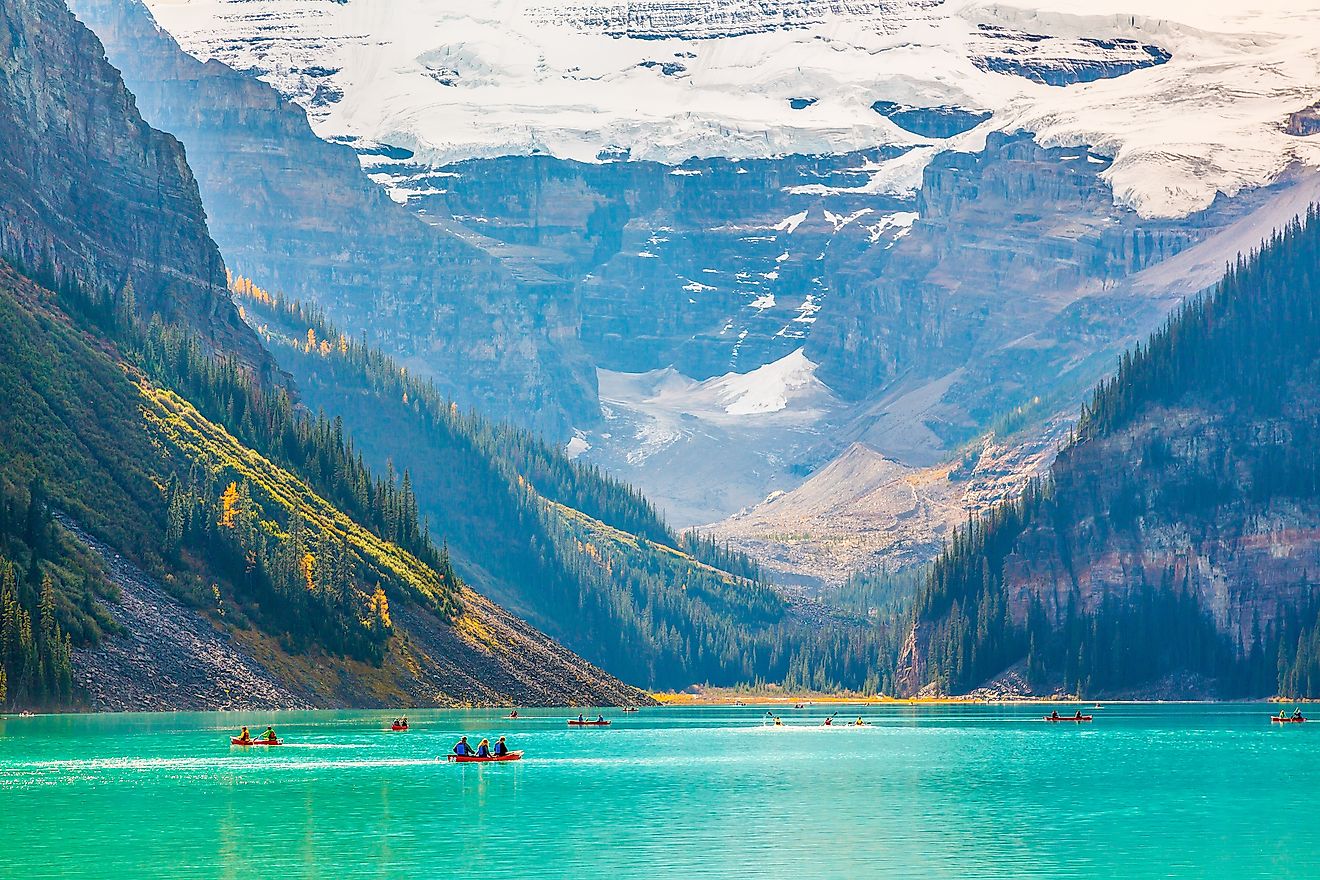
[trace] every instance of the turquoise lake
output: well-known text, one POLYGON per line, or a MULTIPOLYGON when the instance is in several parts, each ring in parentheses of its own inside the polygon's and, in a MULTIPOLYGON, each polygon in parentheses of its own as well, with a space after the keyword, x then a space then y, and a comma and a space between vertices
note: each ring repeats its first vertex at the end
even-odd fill
POLYGON ((568 710, 529 710, 523 720, 503 721, 499 711, 419 711, 408 733, 388 732, 389 712, 194 713, 10 718, 0 721, 0 878, 251 878, 257 880, 380 878, 923 877, 1162 877, 1233 878, 1315 874, 1320 865, 1320 724, 1270 725, 1266 705, 1115 705, 1096 710, 1093 724, 1045 724, 1040 707, 845 707, 838 718, 865 716, 872 727, 819 727, 829 708, 779 709, 785 727, 762 726, 765 707, 646 709, 632 715, 604 709, 615 725, 604 729, 568 729, 568 710), (518 764, 450 765, 439 759, 462 733, 476 739, 503 733, 527 756, 518 764), (270 721, 288 744, 265 750, 230 747, 227 738, 245 723, 257 731, 270 721))

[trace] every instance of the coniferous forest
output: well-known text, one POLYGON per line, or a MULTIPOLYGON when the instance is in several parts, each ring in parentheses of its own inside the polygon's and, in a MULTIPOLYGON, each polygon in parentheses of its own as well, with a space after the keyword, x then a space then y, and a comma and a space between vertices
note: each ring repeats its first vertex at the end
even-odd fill
POLYGON ((1062 451, 1048 480, 1030 485, 1021 498, 960 529, 919 592, 913 618, 924 641, 918 685, 933 684, 943 692, 966 692, 1015 667, 1036 690, 1089 694, 1131 691, 1177 675, 1216 696, 1320 695, 1320 593, 1315 568, 1294 565, 1274 583, 1242 583, 1214 608, 1195 578, 1219 547, 1230 546, 1245 554, 1256 522, 1313 524, 1320 507, 1320 219, 1314 207, 1249 258, 1240 259, 1213 290, 1184 304, 1151 339, 1134 347, 1083 407, 1075 437, 1062 451), (1148 534, 1180 536, 1182 552, 1158 556, 1146 543, 1148 534), (1124 571, 1119 581, 1096 581, 1095 565, 1118 558, 1124 571), (1286 593, 1293 601, 1256 600, 1265 591, 1286 593))

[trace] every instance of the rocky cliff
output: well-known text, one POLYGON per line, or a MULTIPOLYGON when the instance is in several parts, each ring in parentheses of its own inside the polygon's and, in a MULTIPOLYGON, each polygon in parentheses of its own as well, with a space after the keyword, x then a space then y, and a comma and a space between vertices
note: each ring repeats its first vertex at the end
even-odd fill
POLYGON ((247 275, 294 296, 317 301, 340 325, 365 333, 416 371, 431 375, 457 402, 564 437, 570 424, 591 421, 595 412, 595 378, 577 343, 579 315, 571 290, 559 279, 537 272, 519 272, 489 254, 482 236, 449 220, 441 229, 398 206, 364 174, 353 149, 316 138, 302 109, 267 85, 213 60, 204 64, 184 53, 138 0, 74 0, 71 8, 99 34, 113 62, 120 67, 147 120, 183 140, 210 218, 211 232, 235 273, 247 275))
POLYGON ((192 326, 216 348, 236 355, 264 370, 269 360, 229 299, 220 252, 210 237, 196 184, 178 140, 145 124, 117 72, 107 62, 99 40, 57 0, 16 0, 0 8, 0 232, 0 254, 58 288, 77 286, 107 309, 134 305, 139 315, 157 315, 192 326))

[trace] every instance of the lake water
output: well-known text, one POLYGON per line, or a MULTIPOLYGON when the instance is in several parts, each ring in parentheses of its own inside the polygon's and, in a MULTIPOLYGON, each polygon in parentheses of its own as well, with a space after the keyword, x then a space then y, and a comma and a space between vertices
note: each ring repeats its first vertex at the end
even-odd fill
POLYGON ((1270 725, 1265 705, 1113 705, 1096 711, 1093 724, 1045 724, 1040 707, 871 707, 844 709, 839 717, 864 713, 873 727, 820 728, 825 708, 780 709, 785 727, 763 727, 764 707, 648 709, 632 715, 605 710, 616 722, 606 729, 568 729, 565 710, 529 711, 525 720, 502 721, 496 711, 412 712, 412 731, 392 734, 382 712, 198 713, 12 718, 0 722, 0 878, 252 878, 637 878, 994 877, 1161 877, 1236 878, 1315 874, 1320 867, 1320 724, 1270 725), (438 760, 461 733, 476 739, 502 733, 528 756, 520 763, 451 766, 438 760), (276 749, 232 748, 227 739, 244 722, 257 731, 270 721, 288 744, 276 749))

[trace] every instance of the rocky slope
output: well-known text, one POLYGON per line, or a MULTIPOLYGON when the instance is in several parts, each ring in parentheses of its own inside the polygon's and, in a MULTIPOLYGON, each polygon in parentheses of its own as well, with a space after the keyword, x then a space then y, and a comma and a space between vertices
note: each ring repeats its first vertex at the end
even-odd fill
POLYGON ((588 420, 595 409, 595 377, 577 343, 579 316, 571 291, 556 277, 506 264, 491 254, 482 237, 459 224, 431 226, 393 202, 364 175, 353 149, 315 137, 302 109, 265 84, 212 59, 204 64, 181 51, 170 35, 158 29, 141 0, 75 0, 70 6, 101 38, 112 63, 121 68, 146 120, 184 141, 207 209, 211 232, 233 270, 293 296, 316 300, 339 324, 367 334, 416 371, 431 375, 459 403, 541 429, 553 436, 566 435, 570 422, 588 420))
POLYGON ((197 187, 178 140, 143 123, 131 95, 105 57, 98 39, 57 0, 16 0, 0 9, 0 164, 0 256, 25 267, 52 287, 82 286, 108 310, 135 306, 139 313, 188 323, 220 350, 236 354, 263 370, 269 364, 255 336, 241 320, 228 295, 220 252, 209 236, 197 187))

